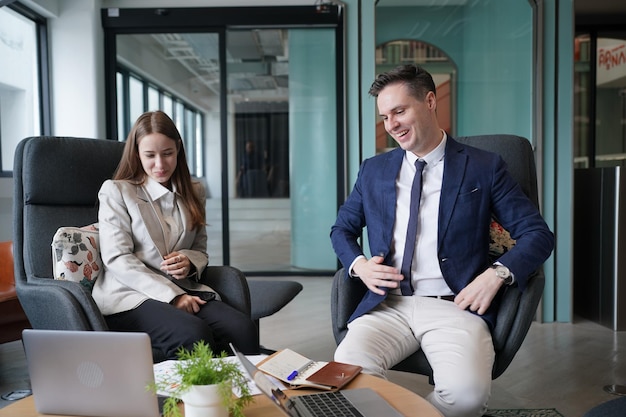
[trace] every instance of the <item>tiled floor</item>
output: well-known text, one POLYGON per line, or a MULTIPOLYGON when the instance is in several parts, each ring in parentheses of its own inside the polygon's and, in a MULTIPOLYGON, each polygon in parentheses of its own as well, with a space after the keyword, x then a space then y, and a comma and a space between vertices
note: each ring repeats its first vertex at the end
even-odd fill
MULTIPOLYGON (((22 346, 21 341, 15 341, 2 344, 0 344, 0 396, 4 396, 13 391, 30 388, 29 378, 24 353, 22 346)), ((11 403, 11 402, 0 398, 0 407, 3 407, 11 403)))
MULTIPOLYGON (((491 408, 555 408, 566 417, 581 417, 589 408, 616 397, 603 391, 603 386, 610 384, 626 384, 626 332, 617 332, 588 321, 579 321, 575 323, 534 323, 521 349, 506 372, 494 382, 491 403, 491 408)), ((335 346, 332 334, 329 303, 331 277, 291 277, 278 279, 290 279, 300 281, 304 286, 303 291, 281 311, 272 316, 261 320, 261 341, 264 346, 274 349, 288 347, 312 358, 323 360, 331 360, 335 346)), ((20 341, 0 345, 0 393, 29 387, 29 381, 20 341)), ((391 380, 421 395, 425 396, 431 389, 425 377, 401 372, 391 372, 391 380)), ((0 400, 0 407, 8 403, 0 400)))

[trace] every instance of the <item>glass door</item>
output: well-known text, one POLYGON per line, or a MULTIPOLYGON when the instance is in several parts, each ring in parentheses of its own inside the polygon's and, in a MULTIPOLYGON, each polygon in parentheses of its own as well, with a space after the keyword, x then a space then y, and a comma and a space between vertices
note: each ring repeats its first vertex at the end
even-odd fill
MULTIPOLYGON (((182 136, 191 174, 204 183, 207 195, 207 229, 210 243, 223 241, 220 210, 222 198, 221 163, 220 80, 219 33, 172 33, 124 34, 116 36, 116 75, 117 139, 124 142, 136 118, 145 111, 162 110, 172 118, 182 136)), ((216 254, 209 251, 211 263, 222 258, 221 250, 216 254)))
POLYGON ((326 7, 322 14, 314 6, 248 8, 244 16, 239 8, 162 9, 134 9, 130 12, 103 10, 107 56, 107 113, 109 136, 123 141, 137 116, 145 110, 162 109, 175 120, 184 139, 192 173, 206 185, 208 248, 210 264, 236 266, 248 275, 316 275, 335 272, 337 260, 330 243, 329 233, 337 211, 337 184, 342 182, 337 151, 342 129, 339 122, 343 107, 343 40, 339 6, 326 7))
POLYGON ((230 242, 232 264, 246 271, 261 273, 280 271, 294 273, 336 268, 336 261, 329 244, 328 233, 336 212, 336 138, 337 122, 335 78, 336 63, 334 30, 315 28, 303 29, 260 28, 227 31, 228 133, 230 242))

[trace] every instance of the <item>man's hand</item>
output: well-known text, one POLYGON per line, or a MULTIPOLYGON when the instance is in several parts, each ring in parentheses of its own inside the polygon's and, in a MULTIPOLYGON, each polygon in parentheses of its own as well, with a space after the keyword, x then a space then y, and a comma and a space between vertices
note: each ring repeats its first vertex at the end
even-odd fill
POLYGON ((472 311, 477 312, 477 314, 482 315, 486 312, 497 293, 500 288, 504 283, 502 279, 496 276, 495 269, 489 268, 479 275, 455 297, 454 302, 462 309, 468 308, 472 311))
POLYGON ((382 295, 386 294, 387 290, 379 288, 399 288, 399 282, 402 281, 403 277, 396 268, 382 264, 384 258, 380 256, 375 256, 367 260, 364 258, 357 261, 352 268, 354 275, 357 275, 367 287, 371 291, 377 294, 382 295))
POLYGON ((176 297, 172 300, 171 304, 177 308, 187 312, 191 314, 195 314, 201 309, 199 308, 203 305, 207 302, 196 296, 192 296, 187 294, 183 294, 176 297))

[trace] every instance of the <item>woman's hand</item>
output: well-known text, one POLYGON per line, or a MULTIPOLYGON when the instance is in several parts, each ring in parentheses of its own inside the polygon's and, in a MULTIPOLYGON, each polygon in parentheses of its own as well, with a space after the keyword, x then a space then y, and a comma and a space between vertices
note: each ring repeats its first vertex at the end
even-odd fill
POLYGON ((183 279, 187 277, 191 271, 192 266, 190 261, 188 257, 181 253, 177 252, 173 252, 165 256, 161 264, 161 270, 165 272, 169 275, 176 279, 183 279))
POLYGON ((200 309, 202 305, 206 304, 206 302, 197 296, 193 296, 188 294, 183 294, 174 298, 170 303, 177 308, 182 310, 191 314, 196 314, 200 309))

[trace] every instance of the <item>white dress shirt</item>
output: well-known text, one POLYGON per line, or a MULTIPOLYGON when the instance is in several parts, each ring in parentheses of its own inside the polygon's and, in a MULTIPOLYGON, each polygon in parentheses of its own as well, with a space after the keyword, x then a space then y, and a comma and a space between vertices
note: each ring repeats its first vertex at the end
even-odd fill
MULTIPOLYGON (((412 280, 415 295, 452 295, 453 293, 444 280, 439 266, 437 250, 439 205, 444 167, 445 145, 447 140, 447 136, 444 131, 442 141, 435 149, 421 159, 427 161, 422 174, 422 190, 418 216, 418 226, 415 251, 411 268, 412 280)), ((405 246, 411 199, 411 188, 416 171, 415 162, 418 158, 413 152, 406 151, 396 183, 397 200, 396 207, 396 219, 393 230, 393 239, 392 246, 395 251, 393 255, 393 266, 400 270, 405 246)), ((401 294, 399 288, 389 292, 396 294, 401 294)))

